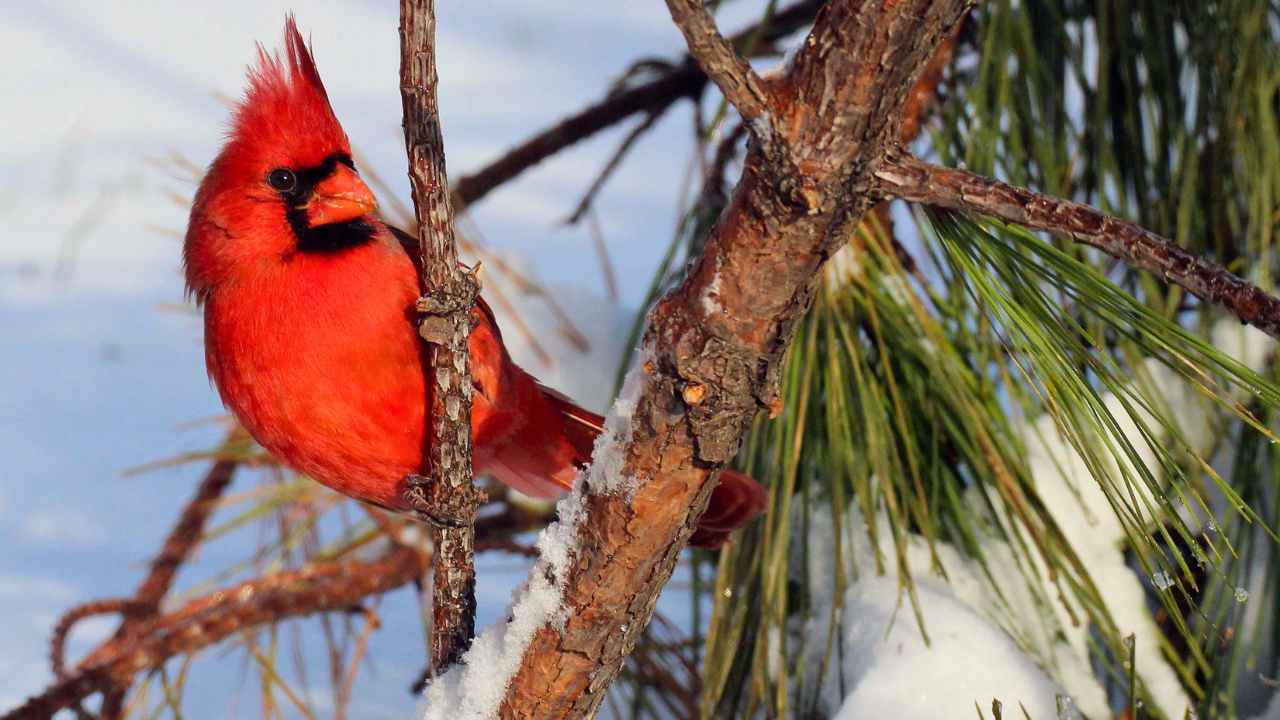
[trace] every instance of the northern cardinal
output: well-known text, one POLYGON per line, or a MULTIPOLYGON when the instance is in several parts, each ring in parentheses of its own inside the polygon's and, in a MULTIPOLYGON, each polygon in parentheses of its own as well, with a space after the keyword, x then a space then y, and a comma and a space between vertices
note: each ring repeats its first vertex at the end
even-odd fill
MULTIPOLYGON (((408 511, 403 495, 406 475, 425 471, 426 349, 415 329, 415 303, 420 294, 417 240, 379 220, 374 197, 357 173, 346 136, 332 110, 310 51, 290 17, 286 23, 284 58, 259 49, 258 66, 250 70, 248 91, 235 113, 228 140, 208 170, 194 200, 183 249, 187 288, 203 308, 207 369, 224 402, 261 445, 288 464, 341 493, 391 510, 408 511)), ((532 497, 552 497, 570 487, 578 468, 588 463, 603 420, 538 382, 509 358, 490 308, 481 300, 475 310, 469 344, 474 392, 471 418, 474 468, 532 497)), ((766 498, 759 483, 741 474, 724 470, 692 541, 708 548, 723 545, 731 532, 762 512, 766 498)))

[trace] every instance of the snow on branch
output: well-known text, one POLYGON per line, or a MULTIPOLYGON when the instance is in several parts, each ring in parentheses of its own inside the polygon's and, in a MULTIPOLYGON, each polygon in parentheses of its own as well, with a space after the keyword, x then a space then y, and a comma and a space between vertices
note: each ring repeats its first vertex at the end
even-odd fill
POLYGON ((477 636, 459 663, 428 685, 423 720, 486 720, 498 715, 508 688, 536 632, 544 626, 563 628, 568 609, 564 601, 564 591, 579 553, 575 540, 587 518, 588 496, 593 493, 626 493, 636 488, 624 471, 623 452, 631 438, 630 422, 644 384, 644 353, 640 363, 632 369, 594 447, 592 465, 580 473, 574 489, 556 504, 557 520, 542 530, 536 542, 540 557, 524 586, 517 591, 505 623, 492 625, 477 636))
MULTIPOLYGON (((966 0, 902 0, 894 3, 828 2, 793 62, 769 87, 769 115, 787 158, 752 147, 739 188, 685 278, 651 309, 644 345, 653 356, 637 370, 643 377, 625 426, 613 421, 593 474, 564 502, 562 522, 542 540, 547 555, 535 568, 506 625, 484 632, 462 664, 428 689, 428 717, 588 717, 594 713, 652 615, 654 604, 710 497, 716 471, 731 459, 758 410, 777 408, 781 361, 810 302, 822 265, 875 201, 869 169, 898 134, 903 108, 913 84, 943 38, 948 38, 971 3, 966 0), (712 284, 717 288, 715 304, 701 302, 712 284)), ((751 116, 755 95, 748 92, 742 114, 751 116)), ((736 61, 723 66, 729 72, 746 65, 736 61)), ((734 79, 746 89, 751 78, 734 79)), ((723 52, 723 40, 711 40, 723 52)))

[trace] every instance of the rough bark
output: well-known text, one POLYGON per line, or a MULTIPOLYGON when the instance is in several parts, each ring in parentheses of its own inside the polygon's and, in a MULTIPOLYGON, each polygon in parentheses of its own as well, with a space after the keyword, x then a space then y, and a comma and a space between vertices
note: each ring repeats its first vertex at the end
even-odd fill
MULTIPOLYGON (((964 0, 834 0, 821 11, 812 31, 785 76, 769 84, 763 106, 750 128, 753 140, 741 180, 728 207, 683 283, 664 296, 650 313, 645 345, 652 354, 646 385, 632 418, 624 473, 640 482, 634 496, 587 491, 588 519, 577 526, 574 562, 561 591, 567 615, 562 625, 538 630, 507 690, 500 712, 504 718, 590 717, 651 616, 655 602, 709 497, 715 471, 732 457, 757 410, 778 408, 778 369, 796 325, 811 302, 819 268, 875 200, 872 171, 894 138, 907 94, 925 62, 970 4, 964 0), (686 387, 702 387, 697 404, 686 404, 686 387)), ((725 94, 730 97, 751 81, 739 77, 725 94)))
POLYGON ((1193 255, 1171 241, 1130 222, 1109 216, 1091 207, 1049 196, 962 170, 941 167, 921 161, 900 150, 893 151, 875 174, 882 193, 919 203, 982 214, 1034 229, 1046 231, 1099 249, 1133 267, 1154 273, 1205 301, 1221 305, 1245 323, 1252 324, 1273 337, 1280 338, 1280 300, 1211 261, 1193 255))
POLYGON ((412 477, 407 485, 406 498, 411 506, 430 522, 435 556, 433 563, 433 630, 431 638, 431 666, 437 673, 457 659, 474 636, 475 594, 474 561, 474 519, 483 495, 474 487, 471 460, 471 382, 469 364, 470 315, 478 292, 477 280, 459 267, 436 92, 438 81, 435 59, 435 16, 433 0, 401 0, 401 89, 410 178, 418 225, 424 295, 418 307, 423 314, 419 332, 429 345, 430 365, 428 376, 428 442, 430 463, 426 477, 412 477))

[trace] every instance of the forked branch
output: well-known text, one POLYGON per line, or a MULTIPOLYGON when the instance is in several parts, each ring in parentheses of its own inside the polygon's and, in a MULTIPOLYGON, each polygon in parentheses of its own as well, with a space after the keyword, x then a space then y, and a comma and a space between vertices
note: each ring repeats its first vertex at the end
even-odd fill
MULTIPOLYGON (((819 12, 814 28, 785 74, 769 83, 767 107, 786 157, 762 152, 759 142, 752 145, 739 187, 682 283, 664 296, 649 314, 643 380, 627 425, 629 436, 597 448, 618 460, 633 492, 618 490, 615 477, 596 478, 573 503, 582 503, 573 523, 556 531, 565 551, 563 560, 535 572, 554 570, 556 605, 525 646, 496 711, 507 718, 578 718, 592 715, 652 615, 654 604, 710 495, 716 471, 731 459, 758 409, 777 407, 779 368, 797 324, 811 303, 820 267, 875 201, 873 169, 897 135, 907 95, 937 45, 950 34, 969 4, 966 0, 899 0, 894 3, 832 0, 819 12), (697 402, 686 402, 687 387, 701 385, 697 402)), ((459 670, 460 694, 439 693, 437 702, 453 697, 467 704, 469 677, 490 685, 500 681, 489 668, 459 670)), ((525 620, 544 606, 533 602, 514 611, 525 620)), ((453 708, 428 705, 429 715, 449 718, 453 708)), ((750 88, 750 77, 732 77, 725 86, 750 88)), ((698 36, 701 19, 694 16, 684 34, 698 36)), ((732 74, 746 63, 728 61, 721 69, 732 74)), ((756 95, 746 89, 747 115, 756 95)), ((508 635, 514 642, 520 632, 512 625, 508 635)))
POLYGON ((766 115, 769 109, 769 97, 762 80, 728 40, 719 33, 713 18, 702 0, 666 0, 673 20, 684 36, 691 55, 706 74, 717 86, 744 119, 750 122, 766 115))

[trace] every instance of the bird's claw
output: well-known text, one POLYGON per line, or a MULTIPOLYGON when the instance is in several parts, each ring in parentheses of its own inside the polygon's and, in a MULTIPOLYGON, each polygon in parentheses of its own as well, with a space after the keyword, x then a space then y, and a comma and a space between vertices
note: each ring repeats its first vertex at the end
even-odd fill
POLYGON ((467 313, 476 303, 480 288, 478 277, 480 266, 478 262, 474 267, 460 274, 457 280, 450 285, 435 288, 419 298, 416 304, 417 311, 423 315, 419 328, 420 335, 427 341, 437 345, 447 345, 453 336, 453 318, 460 313, 467 313))
POLYGON ((463 528, 474 524, 477 509, 485 493, 474 487, 467 488, 462 491, 442 488, 440 483, 428 477, 412 474, 405 477, 405 487, 402 496, 411 513, 419 519, 434 526, 448 528, 463 528))

